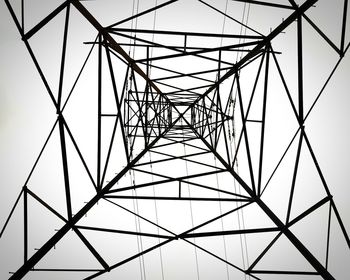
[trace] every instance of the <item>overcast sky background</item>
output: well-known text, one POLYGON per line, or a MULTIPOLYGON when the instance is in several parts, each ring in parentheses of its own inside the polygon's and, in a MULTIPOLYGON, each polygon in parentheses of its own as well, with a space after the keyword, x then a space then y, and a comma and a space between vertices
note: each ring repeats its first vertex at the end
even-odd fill
MULTIPOLYGON (((31 59, 11 17, 3 1, 0 1, 0 172, 0 228, 3 225, 56 118, 55 111, 31 59)), ((306 129, 315 153, 340 213, 346 228, 350 229, 349 177, 350 155, 350 109, 350 82, 349 78, 350 68, 350 57, 347 52, 327 88, 306 123, 306 129)), ((305 64, 305 90, 306 94, 305 105, 307 109, 337 61, 337 55, 305 24, 305 33, 310 34, 304 38, 305 64)), ((223 18, 194 1, 180 1, 171 9, 167 9, 157 15, 157 23, 162 29, 193 28, 193 31, 221 32, 223 18), (206 17, 206 13, 212 17, 210 21, 206 17)), ((7 278, 9 270, 17 268, 20 262, 22 236, 20 231, 21 225, 21 214, 18 210, 0 243, 1 259, 7 258, 0 263, 0 278, 7 278), (8 252, 14 248, 14 254, 8 252), (3 241, 7 238, 6 247, 3 241)), ((341 10, 342 1, 321 0, 310 16, 331 39, 339 42, 341 10)), ((112 23, 114 18, 121 19, 132 14, 132 2, 122 1, 105 1, 108 5, 112 5, 114 13, 106 11, 107 5, 97 6, 95 2, 82 2, 105 25, 112 23)), ((78 44, 80 42, 93 40, 96 33, 85 22, 74 18, 76 41, 70 57, 76 64, 69 65, 72 72, 77 70, 89 48, 78 44)), ((272 28, 278 25, 288 13, 278 13, 272 8, 263 13, 258 7, 252 6, 249 23, 265 34, 272 28)), ((282 51, 281 64, 286 73, 295 68, 295 60, 293 56, 294 42, 293 28, 289 28, 285 35, 280 35, 275 41, 275 50, 282 51)), ((33 38, 33 49, 42 50, 41 59, 43 63, 59 58, 54 51, 59 51, 61 47, 61 39, 53 33, 47 33, 37 40, 33 38)), ((26 1, 33 18, 28 17, 28 25, 32 25, 47 13, 45 5, 40 9, 38 1, 26 1)), ((47 62, 43 69, 49 71, 48 79, 56 88, 58 79, 54 71, 47 62)), ((153 1, 140 1, 140 10, 154 6, 153 1)), ((176 279, 182 274, 169 267, 169 279, 176 279)), ((239 9, 235 10, 232 1, 229 1, 227 10, 238 15, 243 11, 239 9)), ((226 0, 209 2, 224 11, 226 0)), ((54 181, 49 167, 43 170, 48 178, 46 182, 54 181)), ((238 32, 228 22, 224 32, 238 32)), ((338 279, 346 279, 345 271, 340 271, 338 279)), ((144 23, 147 28, 151 28, 149 18, 144 23)), ((346 45, 349 41, 350 36, 346 36, 346 45)), ((275 3, 289 2, 280 0, 275 3)), ((350 34, 350 26, 346 33, 350 34)), ((288 82, 294 81, 292 76, 288 82)), ((83 112, 88 109, 81 108, 83 112)), ((79 119, 79 113, 75 116, 79 119)))

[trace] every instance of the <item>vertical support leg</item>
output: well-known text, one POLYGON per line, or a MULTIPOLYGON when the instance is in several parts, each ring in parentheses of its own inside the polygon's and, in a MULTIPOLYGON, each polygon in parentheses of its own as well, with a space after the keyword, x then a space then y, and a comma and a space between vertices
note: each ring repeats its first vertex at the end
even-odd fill
POLYGON ((266 113, 267 93, 268 83, 269 63, 270 51, 272 51, 270 47, 271 46, 267 46, 265 51, 266 51, 265 71, 264 92, 263 100, 262 115, 261 131, 260 140, 260 149, 259 166, 258 183, 257 190, 259 196, 261 192, 262 175, 263 157, 264 146, 265 130, 265 121, 266 113))
POLYGON ((24 32, 24 13, 25 15, 24 8, 24 0, 21 0, 21 26, 23 34, 24 34, 25 30, 24 32))
POLYGON ((72 217, 72 208, 71 204, 70 187, 68 165, 65 136, 64 127, 64 120, 62 115, 59 115, 59 128, 60 138, 61 150, 64 178, 65 189, 66 199, 67 213, 68 219, 69 221, 72 217))
MULTIPOLYGON (((145 94, 146 95, 145 102, 145 134, 146 132, 145 139, 145 147, 146 147, 149 141, 148 134, 148 106, 149 85, 148 81, 146 81, 145 94)), ((149 64, 149 46, 147 46, 146 51, 147 61, 146 70, 146 74, 148 78, 149 76, 149 69, 150 65, 149 64)))
POLYGON ((28 208, 27 197, 28 199, 27 192, 27 186, 24 186, 23 189, 23 201, 24 217, 23 215, 24 223, 24 263, 26 263, 28 259, 28 208))
POLYGON ((304 117, 303 106, 304 106, 303 101, 303 58, 302 53, 303 55, 302 48, 302 17, 300 14, 297 19, 297 46, 298 66, 298 97, 299 121, 299 125, 302 126, 303 124, 304 117))
POLYGON ((344 54, 345 36, 346 28, 347 16, 348 4, 348 0, 344 0, 343 16, 342 27, 341 43, 340 50, 340 54, 343 58, 344 54))
POLYGON ((70 6, 68 3, 66 10, 66 14, 64 31, 63 44, 62 48, 61 61, 60 71, 59 86, 58 92, 57 107, 57 113, 60 113, 61 109, 62 92, 63 88, 63 82, 65 66, 66 49, 67 45, 68 28, 69 22, 70 6))
POLYGON ((100 190, 102 186, 101 177, 101 111, 102 103, 101 105, 102 97, 102 36, 103 35, 99 34, 99 37, 98 42, 99 40, 98 49, 98 93, 97 108, 98 112, 97 121, 97 180, 96 178, 97 185, 97 189, 100 190))

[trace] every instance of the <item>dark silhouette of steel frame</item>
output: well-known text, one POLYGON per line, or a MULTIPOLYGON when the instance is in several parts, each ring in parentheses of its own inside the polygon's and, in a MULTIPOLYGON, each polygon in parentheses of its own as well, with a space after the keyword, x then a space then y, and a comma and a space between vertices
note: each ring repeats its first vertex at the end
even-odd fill
MULTIPOLYGON (((26 186, 39 158, 40 154, 2 230, 2 235, 20 199, 23 198, 24 236, 24 263, 9 279, 21 279, 30 271, 39 271, 34 266, 72 229, 100 264, 103 269, 47 269, 47 271, 75 271, 94 272, 87 279, 95 278, 170 242, 180 239, 192 245, 255 279, 261 279, 256 275, 263 274, 309 275, 319 275, 324 279, 335 279, 327 269, 329 241, 328 231, 326 265, 317 259, 289 228, 324 205, 329 204, 329 218, 334 212, 349 250, 350 240, 316 158, 303 125, 314 106, 308 112, 304 112, 303 71, 303 45, 302 22, 307 21, 338 54, 340 62, 350 45, 345 45, 346 18, 348 1, 344 0, 343 19, 341 41, 339 48, 318 28, 306 14, 307 10, 315 4, 318 0, 307 0, 300 6, 292 0, 286 5, 259 1, 235 0, 246 3, 288 10, 292 13, 266 36, 256 32, 257 35, 218 34, 118 28, 120 24, 160 9, 177 1, 172 0, 104 28, 79 0, 65 1, 31 30, 24 32, 23 15, 20 23, 9 0, 4 0, 57 112, 57 119, 44 146, 43 151, 54 129, 59 130, 66 199, 66 215, 59 213, 26 186), (70 12, 73 7, 81 13, 98 32, 96 40, 88 43, 98 48, 98 110, 97 179, 92 175, 63 115, 63 111, 68 100, 63 102, 62 95, 70 12), (94 227, 80 226, 79 222, 99 200, 106 200, 119 207, 116 201, 122 199, 153 200, 238 202, 242 205, 179 234, 157 225, 169 234, 164 235, 94 227), (262 169, 264 157, 264 142, 267 90, 269 78, 269 66, 272 62, 276 65, 299 127, 277 166, 276 170, 294 140, 299 137, 286 221, 282 221, 261 198, 266 186, 262 186, 262 169), (274 232, 279 233, 246 270, 188 240, 202 237, 249 234, 261 232, 274 232), (55 98, 28 41, 57 15, 66 12, 58 94, 55 98), (161 242, 126 259, 109 265, 82 233, 83 229, 159 238, 161 242), (311 155, 327 195, 321 200, 292 220, 290 216, 302 144, 306 146, 311 155), (295 21, 297 26, 298 85, 298 105, 293 101, 278 63, 276 54, 271 45, 271 41, 295 21), (27 202, 29 195, 64 222, 64 226, 60 229, 32 256, 28 258, 28 207, 27 202), (238 150, 241 144, 245 146, 250 174, 250 182, 243 180, 234 168, 237 158, 237 151, 232 159, 228 145, 231 136, 227 123, 233 121, 233 115, 228 114, 228 106, 234 100, 221 100, 220 84, 232 77, 237 90, 242 126, 238 139, 238 150), (302 271, 254 270, 257 264, 283 234, 313 268, 314 272, 302 271), (69 172, 66 145, 66 137, 71 140, 95 189, 96 195, 75 214, 72 213, 69 172), (194 232, 200 228, 252 204, 258 205, 274 224, 274 227, 207 232, 194 232), (184 73, 153 65, 153 61, 180 58, 190 56, 218 63, 216 68, 190 73, 184 73), (145 171, 141 167, 158 163, 165 164, 173 161, 180 161, 197 164, 210 168, 210 172, 198 173, 194 170, 185 176, 173 177, 151 171, 145 171), (127 165, 107 184, 105 177, 118 124, 121 130, 127 165), (189 181, 192 179, 221 173, 230 174, 248 195, 244 195, 189 181), (243 110, 240 71, 251 62, 261 60, 247 112, 243 110), (106 59, 113 88, 117 110, 116 114, 103 114, 102 109, 102 56, 106 59), (254 176, 246 124, 254 121, 261 125, 258 176, 254 176), (123 195, 123 192, 173 182, 179 182, 178 196, 155 196, 123 195), (264 72, 264 92, 261 120, 247 119, 259 75, 264 72), (188 46, 187 41, 190 37, 245 39, 244 43, 218 47, 188 46), (117 182, 131 170, 162 178, 158 181, 132 185, 122 188, 115 188, 117 182), (102 119, 109 117, 115 118, 113 131, 105 164, 101 158, 102 119), (138 34, 157 34, 183 37, 184 44, 180 46, 165 45, 143 39, 138 34), (230 197, 192 197, 183 195, 182 186, 186 184, 217 192, 230 197), (200 149, 197 153, 178 155, 156 151, 158 147, 180 145, 200 149), (122 93, 118 93, 113 59, 117 59, 127 65, 122 93), (221 55, 225 52, 245 52, 244 56, 235 63, 224 60, 221 55), (128 46, 140 49, 146 54, 144 59, 134 59, 122 48, 128 46), (191 88, 181 87, 181 80, 184 76, 201 81, 204 85, 191 88), (198 155, 213 154, 222 167, 197 160, 198 155), (170 50, 173 54, 150 57, 151 48, 170 50), (142 157, 150 151, 164 158, 142 163, 142 157), (152 80, 149 72, 157 68, 167 75, 152 80), (213 81, 202 77, 205 73, 217 73, 217 79, 213 81), (132 39, 134 43, 118 43, 117 38, 132 39), (196 147, 191 141, 200 140, 206 148, 196 147), (137 145, 144 147, 139 154, 133 154, 137 145), (158 145, 159 139, 167 139, 170 143, 158 145), (219 142, 224 146, 224 154, 218 151, 219 142), (173 89, 166 92, 160 90, 161 85, 173 89), (145 86, 140 86, 138 80, 143 79, 145 86), (168 81, 179 81, 175 87, 168 81), (217 58, 205 56, 215 53, 217 58)), ((142 219, 155 224, 138 213, 127 210, 142 219)), ((218 12, 216 8, 201 0, 199 1, 218 12)))

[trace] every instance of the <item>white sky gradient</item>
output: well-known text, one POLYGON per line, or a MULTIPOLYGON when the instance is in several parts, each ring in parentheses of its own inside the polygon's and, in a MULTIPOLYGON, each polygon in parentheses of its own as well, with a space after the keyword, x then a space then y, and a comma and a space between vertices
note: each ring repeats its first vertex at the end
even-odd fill
MULTIPOLYGON (((4 2, 0 1, 0 195, 0 227, 1 229, 25 181, 56 118, 55 110, 4 2)), ((347 53, 305 124, 307 134, 347 230, 350 231, 350 190, 349 186, 350 146, 350 91, 350 55, 347 53)), ((306 113, 338 59, 334 52, 304 21, 304 72, 305 111, 306 113)), ((195 0, 181 1, 157 13, 156 27, 163 30, 176 30, 218 33, 222 31, 223 16, 215 13, 195 0)), ((77 133, 88 160, 93 161, 94 153, 88 150, 95 144, 86 131, 95 126, 94 103, 96 93, 92 90, 96 85, 93 77, 97 60, 95 51, 84 82, 91 80, 91 84, 83 83, 67 108, 67 118, 77 133)), ((291 110, 285 103, 286 99, 277 94, 281 88, 271 82, 271 120, 274 116, 276 144, 271 141, 266 158, 267 166, 272 167, 296 128, 295 122, 285 110, 291 110)), ((7 279, 22 263, 22 205, 19 206, 0 241, 0 279, 7 279)), ((30 42, 38 56, 52 88, 57 89, 59 76, 55 64, 60 56, 62 31, 43 30, 37 38, 33 37, 30 42)), ((56 139, 50 144, 48 155, 29 185, 41 184, 37 190, 53 201, 62 193, 64 187, 58 182, 61 166, 61 158, 56 149, 59 144, 56 128, 56 139)), ((197 279, 192 247, 180 242, 165 246, 163 257, 166 279, 197 279)), ((72 8, 72 29, 67 68, 70 73, 77 73, 90 47, 81 43, 94 40, 96 33, 72 8)), ((274 50, 283 52, 277 57, 291 89, 292 95, 296 97, 295 23, 273 41, 274 50)), ((321 0, 308 14, 329 37, 337 43, 340 39, 341 9, 342 1, 321 0)), ((132 11, 132 1, 104 1, 98 6, 96 1, 86 1, 82 2, 103 25, 107 25, 131 15, 132 11)), ((279 13, 277 9, 251 6, 249 24, 264 34, 268 34, 270 28, 275 28, 290 11, 279 13)), ((220 266, 208 256, 201 254, 199 263, 202 279, 226 279, 225 266, 220 266)), ((350 259, 346 244, 339 234, 334 264, 340 262, 332 268, 339 279, 347 279, 347 265, 342 256, 350 259)), ((40 221, 54 227, 59 225, 44 216, 32 224, 30 254, 34 253, 47 236, 39 234, 40 221)), ((39 7, 40 1, 26 1, 28 7, 28 25, 32 26, 50 10, 50 5, 39 7)), ((139 279, 139 262, 135 261, 117 270, 114 275, 127 279, 139 279)), ((159 266, 156 253, 151 253, 147 260, 147 279, 160 279, 159 266)), ((164 223, 182 230, 181 207, 174 206, 179 213, 172 218, 162 217, 164 223)), ((44 273, 31 274, 25 279, 80 279, 82 274, 64 275, 47 278, 44 273)), ((307 240, 318 239, 318 231, 324 230, 311 224, 305 225, 303 233, 307 240)), ((314 180, 307 164, 306 168, 300 171, 300 180, 304 185, 313 184, 314 180)), ((228 12, 237 18, 242 12, 242 5, 228 0, 228 12)), ((273 210, 282 208, 272 191, 265 195, 273 210)), ((139 28, 152 29, 153 14, 138 22, 139 28)), ((239 33, 238 26, 226 21, 225 33, 239 33)), ((153 6, 155 1, 140 0, 140 11, 153 6)), ((123 247, 125 254, 136 245, 124 238, 117 246, 122 246, 124 242, 133 245, 123 247)), ((215 1, 207 1, 221 10, 225 9, 225 0, 215 1)), ((74 80, 74 74, 68 77, 64 86, 65 93, 74 80)), ((52 30, 60 30, 63 14, 52 26, 52 30)), ((75 244, 73 237, 60 247, 68 249, 75 244)), ((72 181, 79 185, 88 179, 72 176, 72 181)), ((77 205, 92 194, 82 191, 77 205)), ((249 75, 242 74, 242 84, 250 84, 249 75)), ((314 194, 312 187, 304 191, 306 199, 314 194)), ((249 248, 258 246, 253 239, 247 239, 249 248)), ((72 259, 77 260, 81 251, 72 252, 72 259)), ((349 23, 345 44, 349 43, 350 27, 349 23)), ((66 260, 62 256, 57 258, 57 263, 66 260)), ((57 207, 64 211, 65 207, 58 202, 57 207)), ((85 262, 93 266, 94 261, 89 259, 85 262)), ((305 279, 320 279, 312 276, 305 276, 305 279)), ((254 209, 245 214, 254 216, 254 209)), ((261 279, 282 279, 266 276, 261 279)), ((107 245, 104 252, 112 254, 107 245)), ((288 4, 288 0, 273 2, 288 4)), ((280 178, 282 183, 285 176, 283 172, 280 178)), ((202 210, 198 208, 198 220, 202 210)), ((109 279, 108 275, 97 279, 109 279)), ((40 212, 32 211, 34 216, 40 212)), ((293 154, 289 160, 295 160, 293 154)), ((180 63, 179 68, 186 67, 180 63)))

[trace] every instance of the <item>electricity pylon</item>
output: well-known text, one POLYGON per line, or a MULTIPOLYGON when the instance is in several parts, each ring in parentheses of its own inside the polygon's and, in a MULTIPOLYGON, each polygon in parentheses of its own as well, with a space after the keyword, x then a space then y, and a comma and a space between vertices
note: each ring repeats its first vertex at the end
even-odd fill
POLYGON ((187 254, 192 256, 184 273, 188 278, 249 279, 269 279, 286 277, 336 279, 342 275, 334 263, 350 261, 349 237, 312 146, 306 121, 348 49, 346 32, 348 0, 341 1, 339 43, 334 43, 313 18, 312 10, 317 0, 284 3, 255 1, 231 1, 238 8, 244 7, 243 19, 224 10, 204 1, 166 1, 140 11, 138 0, 132 16, 105 26, 105 15, 114 15, 108 3, 88 2, 73 0, 53 4, 48 14, 28 29, 26 25, 28 3, 4 0, 54 107, 57 116, 50 132, 1 232, 2 237, 14 211, 23 210, 23 264, 13 269, 10 279, 19 279, 40 273, 51 275, 69 274, 68 279, 92 279, 112 275, 127 266, 127 270, 115 276, 128 277, 174 279, 181 272, 169 273, 176 262, 167 260, 171 254, 187 260, 187 254), (312 96, 308 82, 315 83, 306 73, 308 54, 304 45, 310 35, 317 37, 337 59, 326 80, 321 82, 320 91, 312 96), (258 7, 268 15, 270 11, 277 11, 285 17, 265 34, 248 21, 250 6, 258 7), (97 35, 78 44, 89 50, 81 68, 72 75, 70 61, 80 52, 70 46, 76 43, 83 31, 76 28, 77 22, 82 22, 97 35), (50 43, 53 34, 60 39, 58 71, 53 74, 58 84, 53 85, 46 72, 55 71, 54 62, 40 61, 40 55, 50 43), (199 8, 190 12, 192 23, 206 24, 205 30, 214 25, 217 18, 225 19, 221 32, 197 32, 181 25, 181 13, 195 6, 199 8), (178 23, 171 28, 160 29, 158 21, 163 12, 167 16, 177 14, 178 23), (334 253, 334 235, 346 253, 339 257, 334 253), (279 57, 292 52, 296 54, 287 61, 279 57), (54 178, 45 173, 43 166, 54 171, 54 178), (291 38, 294 45, 279 43, 291 38), (203 8, 212 16, 199 15, 203 8), (99 15, 99 4, 105 12, 99 15), (47 32, 51 28, 58 33, 47 32))

